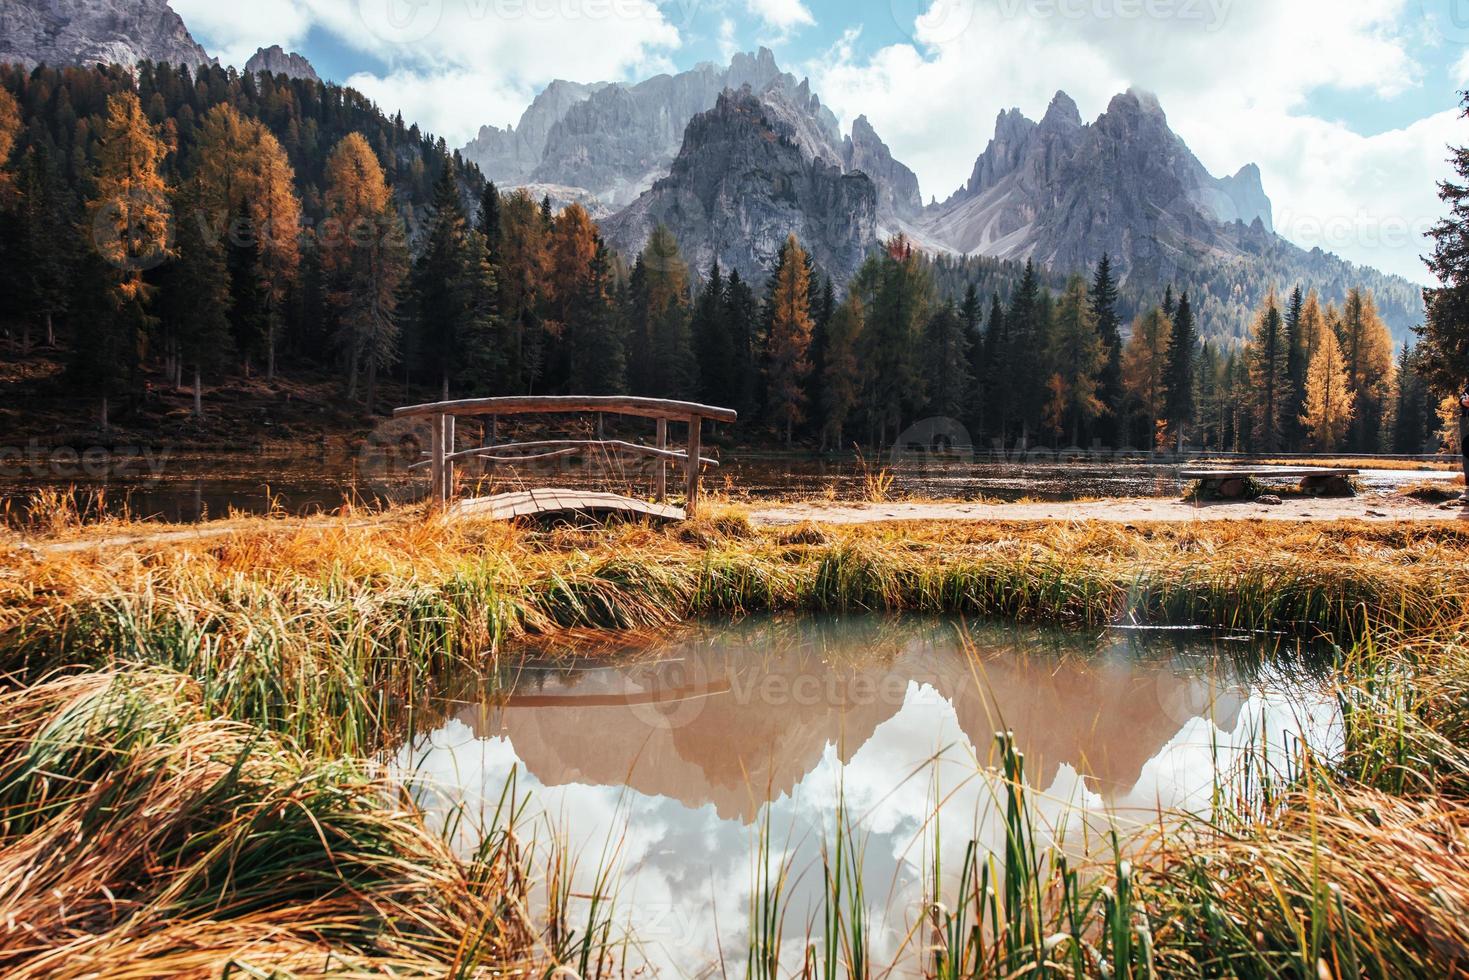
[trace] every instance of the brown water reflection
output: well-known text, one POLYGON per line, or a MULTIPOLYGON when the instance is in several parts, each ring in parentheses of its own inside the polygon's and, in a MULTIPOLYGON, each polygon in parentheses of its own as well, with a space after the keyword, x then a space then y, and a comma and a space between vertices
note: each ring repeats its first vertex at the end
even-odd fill
MULTIPOLYGON (((743 943, 754 833, 765 818, 798 872, 819 866, 821 843, 842 797, 866 841, 868 894, 874 896, 875 954, 898 957, 932 857, 934 801, 939 798, 944 866, 956 868, 969 839, 1003 854, 997 785, 985 771, 996 731, 1011 729, 1025 757, 1038 823, 1076 848, 1111 825, 1148 822, 1160 807, 1207 809, 1218 766, 1232 767, 1248 745, 1265 741, 1278 761, 1302 738, 1329 752, 1335 735, 1335 705, 1310 682, 1258 665, 1253 645, 1164 634, 1108 633, 1099 637, 1005 627, 969 628, 950 620, 859 618, 753 621, 647 649, 636 664, 567 671, 527 670, 508 699, 444 704, 432 731, 402 749, 398 763, 415 774, 423 800, 437 813, 463 808, 465 848, 513 772, 533 800, 530 820, 567 839, 590 874, 606 841, 618 840, 626 923, 647 945, 642 955, 669 975, 692 974, 716 960, 720 941, 735 956, 743 943)), ((788 929, 799 939, 820 904, 818 873, 797 877, 788 929)))
MULTIPOLYGON (((405 472, 406 456, 385 467, 374 453, 343 454, 310 447, 299 453, 192 455, 140 447, 133 455, 108 456, 96 465, 82 462, 73 450, 58 459, 39 449, 35 463, 22 456, 0 458, 0 511, 16 521, 23 517, 26 497, 38 489, 105 492, 107 508, 174 522, 193 522, 226 515, 232 509, 254 514, 278 509, 295 515, 337 509, 347 500, 368 504, 416 499, 428 491, 426 477, 405 472)), ((1000 461, 984 458, 964 463, 906 458, 866 465, 852 458, 784 457, 725 452, 722 467, 706 475, 706 488, 739 499, 862 498, 866 471, 886 465, 893 475, 892 495, 941 499, 1013 501, 1024 497, 1056 502, 1091 497, 1170 497, 1184 491, 1177 465, 1134 460, 1000 461)), ((547 470, 507 473, 480 487, 488 492, 538 486, 594 487, 646 494, 652 489, 648 468, 604 461, 562 461, 547 470)), ((1433 471, 1373 471, 1360 478, 1369 489, 1380 490, 1423 479, 1450 478, 1455 474, 1433 471)))

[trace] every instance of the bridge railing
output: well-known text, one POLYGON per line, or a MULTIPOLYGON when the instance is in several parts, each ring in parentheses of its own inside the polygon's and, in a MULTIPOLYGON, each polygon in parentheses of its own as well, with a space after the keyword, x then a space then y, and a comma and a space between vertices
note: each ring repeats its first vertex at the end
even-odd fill
POLYGON ((428 417, 431 431, 428 459, 411 468, 429 468, 431 476, 430 499, 445 507, 453 498, 455 464, 473 458, 500 465, 567 457, 594 450, 647 457, 658 461, 655 472, 657 502, 662 503, 667 499, 667 464, 681 462, 684 472, 687 516, 693 517, 698 507, 702 466, 719 464, 701 455, 703 420, 734 423, 739 415, 733 410, 690 402, 619 396, 516 396, 435 402, 398 408, 394 417, 428 417), (456 448, 456 419, 529 415, 563 415, 593 413, 649 418, 656 421, 655 446, 619 440, 554 439, 489 445, 463 450, 456 448), (687 448, 683 452, 668 448, 669 424, 687 424, 687 448))

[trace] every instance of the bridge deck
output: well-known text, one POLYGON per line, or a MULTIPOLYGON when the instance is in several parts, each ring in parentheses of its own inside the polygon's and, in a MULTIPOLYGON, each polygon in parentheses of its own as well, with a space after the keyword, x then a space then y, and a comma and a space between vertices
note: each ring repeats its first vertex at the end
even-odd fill
POLYGON ((596 515, 619 514, 648 517, 656 520, 681 521, 686 520, 686 512, 681 508, 639 500, 612 493, 552 488, 511 492, 491 497, 467 499, 454 504, 456 512, 468 516, 486 516, 501 520, 556 514, 575 514, 596 515))

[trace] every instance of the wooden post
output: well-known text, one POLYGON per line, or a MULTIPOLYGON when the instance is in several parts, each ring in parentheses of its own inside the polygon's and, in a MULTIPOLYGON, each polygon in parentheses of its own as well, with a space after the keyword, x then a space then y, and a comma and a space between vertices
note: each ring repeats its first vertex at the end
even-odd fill
POLYGON ((443 477, 445 465, 444 457, 445 415, 433 415, 431 423, 430 456, 431 488, 430 493, 430 500, 435 507, 443 505, 443 477))
MULTIPOLYGON (((656 464, 656 501, 661 504, 666 502, 667 490, 667 460, 659 459, 656 464)), ((667 450, 667 418, 658 418, 656 424, 656 445, 659 450, 667 450)))
POLYGON ((689 420, 688 457, 686 467, 687 482, 686 497, 686 516, 691 519, 695 517, 698 507, 702 427, 702 418, 694 414, 689 420))
POLYGON ((453 498, 455 490, 455 463, 447 458, 455 452, 456 444, 456 417, 448 414, 444 419, 444 449, 445 455, 444 478, 444 490, 443 499, 446 504, 453 498))

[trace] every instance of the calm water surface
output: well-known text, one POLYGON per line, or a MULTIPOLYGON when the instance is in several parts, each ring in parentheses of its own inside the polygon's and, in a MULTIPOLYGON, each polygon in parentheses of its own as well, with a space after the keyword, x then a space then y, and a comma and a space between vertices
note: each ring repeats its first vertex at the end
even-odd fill
MULTIPOLYGON (((232 510, 261 514, 276 508, 299 515, 338 508, 347 499, 368 502, 416 499, 427 492, 427 477, 407 474, 401 458, 382 466, 382 456, 371 453, 347 456, 308 451, 293 455, 173 455, 160 451, 155 455, 114 457, 102 466, 84 466, 68 457, 31 462, 8 458, 0 461, 0 515, 23 520, 27 496, 39 490, 102 492, 107 509, 176 522, 193 522, 227 515, 232 510)), ((1186 489, 1177 465, 1130 461, 943 462, 906 459, 880 461, 865 466, 851 459, 797 458, 726 454, 722 467, 708 472, 705 487, 745 499, 862 498, 867 471, 888 467, 894 479, 891 494, 962 500, 1032 498, 1056 502, 1091 497, 1170 497, 1186 489)), ((510 473, 480 488, 486 492, 548 486, 586 487, 644 494, 651 492, 650 473, 610 461, 605 465, 572 461, 545 471, 510 473)), ((1405 482, 1456 476, 1445 471, 1371 471, 1359 478, 1369 490, 1390 490, 1405 482)))
POLYGON ((806 936, 820 934, 822 846, 830 838, 840 798, 857 827, 877 963, 897 963, 896 976, 918 975, 918 953, 904 941, 921 907, 936 845, 944 868, 957 872, 970 839, 991 853, 1004 854, 1003 792, 988 774, 996 732, 1012 730, 1025 759, 1033 816, 1044 838, 1082 856, 1113 826, 1126 831, 1156 820, 1159 809, 1207 812, 1218 774, 1238 770, 1247 751, 1279 764, 1305 743, 1328 755, 1338 749, 1341 722, 1330 693, 1305 670, 1261 665, 1259 641, 1167 631, 1088 634, 962 624, 950 619, 858 617, 751 621, 645 647, 609 666, 524 669, 508 699, 480 700, 468 682, 397 755, 396 765, 438 821, 456 820, 457 845, 469 852, 513 777, 517 794, 529 800, 521 832, 542 841, 559 838, 579 860, 576 888, 590 893, 599 867, 616 866, 616 927, 638 938, 632 958, 667 976, 716 976, 720 950, 742 970, 758 833, 768 825, 776 853, 792 862, 786 952, 798 959, 806 936))

